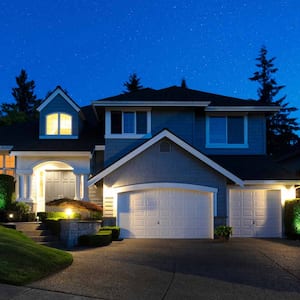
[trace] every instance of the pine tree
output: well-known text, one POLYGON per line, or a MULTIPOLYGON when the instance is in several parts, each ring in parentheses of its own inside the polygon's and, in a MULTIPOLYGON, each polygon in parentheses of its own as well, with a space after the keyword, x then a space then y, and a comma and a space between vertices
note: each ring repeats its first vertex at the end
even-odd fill
POLYGON ((255 65, 258 67, 258 71, 254 72, 253 76, 249 78, 252 81, 256 81, 259 85, 257 92, 259 97, 258 101, 268 105, 273 105, 281 107, 280 111, 275 114, 271 114, 267 116, 267 121, 266 125, 267 129, 267 150, 268 154, 277 155, 287 152, 293 145, 298 144, 299 138, 295 132, 300 129, 296 118, 291 117, 290 113, 297 111, 297 107, 291 107, 288 102, 285 102, 286 98, 286 95, 276 100, 275 98, 278 94, 285 86, 283 85, 278 85, 273 75, 279 70, 274 67, 274 63, 275 57, 269 59, 267 56, 268 52, 265 46, 263 46, 260 51, 259 56, 255 59, 259 62, 255 65))
POLYGON ((132 73, 129 77, 129 80, 122 85, 125 86, 127 90, 126 89, 125 93, 130 92, 136 91, 142 89, 143 87, 140 83, 140 78, 138 78, 136 73, 132 73))
POLYGON ((17 86, 18 87, 12 88, 12 95, 17 103, 5 103, 1 104, 0 117, 0 124, 11 124, 17 122, 22 122, 37 117, 36 108, 40 105, 41 101, 37 99, 37 97, 34 92, 35 86, 34 80, 28 81, 28 77, 26 71, 22 69, 19 76, 15 78, 17 86))

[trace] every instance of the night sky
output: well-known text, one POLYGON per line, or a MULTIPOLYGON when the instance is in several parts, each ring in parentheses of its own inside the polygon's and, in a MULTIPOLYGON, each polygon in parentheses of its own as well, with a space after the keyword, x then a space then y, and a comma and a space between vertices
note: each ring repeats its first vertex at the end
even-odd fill
POLYGON ((143 86, 158 89, 180 84, 184 77, 189 88, 235 97, 257 99, 257 84, 247 79, 256 71, 255 60, 262 45, 266 45, 270 57, 276 56, 275 65, 280 70, 275 74, 278 84, 287 85, 280 95, 287 94, 287 100, 292 105, 300 108, 300 0, 294 0, 189 0, 170 1, 166 0, 102 0, 97 1, 81 0, 30 0, 0 0, 0 102, 12 102, 11 88, 15 86, 15 78, 23 67, 36 84, 36 93, 39 98, 44 98, 47 93, 60 84, 68 92, 79 105, 89 104, 93 100, 119 94, 124 91, 123 84, 132 72, 137 72, 143 86))

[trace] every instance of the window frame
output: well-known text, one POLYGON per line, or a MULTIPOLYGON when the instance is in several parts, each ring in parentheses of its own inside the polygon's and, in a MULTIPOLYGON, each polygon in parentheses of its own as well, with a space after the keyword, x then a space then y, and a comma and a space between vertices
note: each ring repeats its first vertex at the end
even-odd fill
POLYGON ((223 148, 230 149, 228 148, 236 149, 247 148, 249 147, 248 142, 248 118, 247 114, 236 114, 232 113, 234 114, 210 114, 206 116, 206 148, 223 148), (244 133, 243 131, 244 138, 244 142, 242 143, 228 143, 228 118, 230 117, 242 117, 244 122, 244 133), (210 128, 210 118, 212 118, 213 117, 224 117, 226 121, 226 141, 223 143, 219 143, 211 142, 210 139, 211 135, 210 128))
POLYGON ((9 175, 15 177, 16 171, 16 157, 8 154, 1 153, 0 156, 0 160, 2 161, 2 165, 0 161, 0 174, 4 174, 9 175), (14 166, 12 167, 7 167, 6 164, 7 161, 6 160, 7 157, 13 158, 14 160, 14 166), (9 173, 11 172, 12 174, 9 173))
POLYGON ((68 139, 77 138, 77 136, 74 136, 73 133, 74 128, 73 127, 73 115, 65 112, 52 112, 45 115, 45 121, 44 136, 43 134, 40 138, 48 139, 49 138, 61 138, 68 139), (48 134, 47 131, 47 125, 48 117, 52 115, 57 115, 57 134, 48 134), (62 116, 64 115, 70 117, 70 134, 64 134, 60 132, 63 130, 65 130, 61 127, 62 121, 62 116))
POLYGON ((105 116, 105 138, 129 138, 133 139, 144 138, 150 138, 151 136, 151 110, 148 108, 110 108, 111 109, 106 109, 105 116), (112 122, 111 114, 112 116, 111 112, 121 112, 121 133, 112 133, 111 120, 112 122), (124 117, 125 113, 134 113, 134 132, 130 133, 131 132, 125 133, 124 130, 125 130, 124 125, 124 117), (145 112, 146 114, 146 132, 144 133, 137 133, 137 113, 140 112, 145 112))

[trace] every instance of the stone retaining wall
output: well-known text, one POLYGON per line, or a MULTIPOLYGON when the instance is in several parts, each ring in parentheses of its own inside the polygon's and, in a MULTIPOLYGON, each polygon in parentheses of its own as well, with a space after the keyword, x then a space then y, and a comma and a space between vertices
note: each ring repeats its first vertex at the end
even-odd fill
POLYGON ((78 244, 78 240, 79 236, 87 234, 94 234, 98 232, 101 226, 101 221, 91 221, 69 220, 60 220, 61 229, 60 234, 60 239, 66 248, 67 247, 68 249, 72 248, 78 244))

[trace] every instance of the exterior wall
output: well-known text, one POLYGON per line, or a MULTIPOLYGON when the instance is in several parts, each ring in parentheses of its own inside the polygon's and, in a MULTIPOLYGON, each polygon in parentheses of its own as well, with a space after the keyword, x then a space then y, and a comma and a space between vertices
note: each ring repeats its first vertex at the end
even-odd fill
POLYGON ((208 155, 261 155, 266 154, 266 128, 265 117, 262 115, 254 115, 248 114, 248 148, 237 148, 233 149, 227 148, 206 148, 206 119, 204 115, 197 115, 196 120, 196 131, 199 132, 196 140, 195 147, 204 153, 208 155))
POLYGON ((45 135, 46 116, 50 113, 61 112, 66 113, 72 115, 72 135, 77 136, 79 133, 79 127, 80 119, 78 114, 74 109, 61 95, 57 95, 40 113, 40 135, 45 135))
MULTIPOLYGON (((255 115, 251 114, 247 115, 248 121, 248 148, 206 148, 206 119, 204 110, 201 108, 196 109, 186 108, 176 108, 172 109, 168 108, 152 108, 151 115, 152 136, 164 129, 168 129, 177 136, 193 146, 200 151, 208 155, 261 155, 266 153, 266 129, 265 118, 263 114, 259 115, 255 115)), ((106 139, 106 147, 104 160, 106 167, 141 144, 146 140, 144 139, 106 139)))
MULTIPOLYGON (((217 196, 217 215, 221 217, 227 217, 226 196, 226 178, 200 161, 196 159, 191 155, 187 153, 175 144, 171 144, 171 152, 167 153, 162 153, 159 148, 160 142, 159 142, 118 169, 113 172, 104 179, 104 186, 109 187, 116 188, 129 185, 149 183, 167 182, 199 185, 218 189, 217 196)), ((108 199, 103 200, 109 202, 113 200, 109 196, 108 199)))

